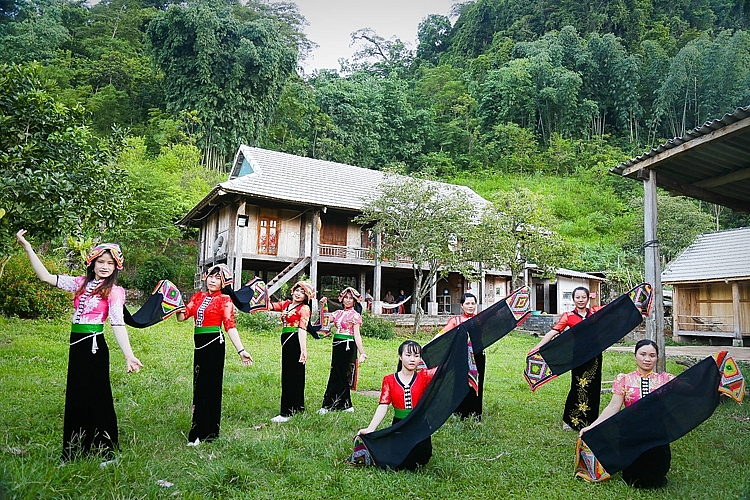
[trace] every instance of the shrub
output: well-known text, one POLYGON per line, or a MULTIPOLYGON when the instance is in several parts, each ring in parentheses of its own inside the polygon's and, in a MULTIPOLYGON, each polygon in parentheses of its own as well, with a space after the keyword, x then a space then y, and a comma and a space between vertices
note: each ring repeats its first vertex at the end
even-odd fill
POLYGON ((235 315, 236 325, 244 330, 248 330, 250 333, 273 332, 280 326, 280 322, 278 318, 266 312, 261 311, 250 314, 242 312, 235 311, 235 315))
POLYGON ((394 338, 394 324, 390 321, 365 311, 363 314, 363 323, 360 329, 361 336, 386 340, 394 338))
POLYGON ((146 259, 139 269, 134 284, 137 289, 143 292, 146 296, 150 295, 157 282, 164 279, 167 279, 174 282, 177 274, 177 267, 173 261, 168 257, 161 255, 157 255, 146 259))
MULTIPOLYGON (((25 255, 17 255, 12 257, 5 267, 4 272, 0 279, 0 314, 7 316, 17 316, 24 319, 53 318, 59 318, 69 311, 71 303, 71 297, 69 293, 44 283, 39 280, 25 255)), ((43 263, 52 274, 57 274, 58 268, 53 262, 43 258, 43 263)))

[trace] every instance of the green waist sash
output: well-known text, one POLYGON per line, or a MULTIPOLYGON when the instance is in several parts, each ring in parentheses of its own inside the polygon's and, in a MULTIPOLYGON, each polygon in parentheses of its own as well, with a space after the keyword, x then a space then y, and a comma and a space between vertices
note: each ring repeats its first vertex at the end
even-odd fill
POLYGON ((354 336, 353 335, 338 333, 334 333, 333 338, 335 340, 354 340, 354 336))
POLYGON ((217 326, 210 326, 206 327, 195 327, 194 330, 194 334, 220 333, 221 331, 221 327, 217 326))
POLYGON ((394 415, 396 418, 403 419, 407 417, 411 412, 413 410, 409 409, 400 409, 394 408, 394 415))
POLYGON ((285 333, 290 333, 297 332, 299 328, 299 327, 294 326, 292 327, 283 327, 282 330, 282 334, 285 333))
POLYGON ((71 323, 71 333, 87 334, 96 333, 102 333, 104 328, 103 324, 87 324, 71 323))

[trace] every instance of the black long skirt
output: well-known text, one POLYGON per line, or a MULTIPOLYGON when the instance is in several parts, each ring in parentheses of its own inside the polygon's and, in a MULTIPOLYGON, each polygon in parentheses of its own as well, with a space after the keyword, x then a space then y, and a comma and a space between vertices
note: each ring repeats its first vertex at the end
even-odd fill
POLYGON ((301 350, 297 331, 287 333, 282 333, 281 337, 282 349, 281 396, 280 415, 287 417, 291 416, 296 413, 305 411, 304 402, 305 378, 305 365, 299 362, 301 350))
MULTIPOLYGON (((62 459, 66 461, 90 452, 100 452, 104 458, 111 459, 118 445, 118 426, 113 401, 109 371, 109 350, 103 335, 97 335, 96 340, 98 347, 96 353, 92 353, 92 339, 87 339, 70 346, 66 388, 62 459)), ((91 334, 85 333, 70 333, 70 343, 72 344, 91 334)))
POLYGON ((602 369, 602 354, 598 356, 583 364, 571 370, 571 387, 566 400, 563 418, 564 422, 577 431, 591 423, 599 416, 602 369))
MULTIPOLYGON (((427 437, 427 438, 417 443, 401 464, 396 467, 395 470, 416 470, 419 466, 423 466, 427 464, 431 458, 433 450, 431 441, 431 437, 427 437)), ((392 424, 393 425, 402 420, 402 419, 394 417, 392 424)))
POLYGON ((478 420, 481 420, 483 403, 483 385, 485 373, 486 361, 486 356, 483 352, 475 353, 474 354, 474 360, 477 367, 478 375, 478 392, 471 388, 464 399, 456 409, 454 413, 464 419, 474 417, 478 420))
POLYGON ((217 334, 194 334, 195 346, 193 376, 193 396, 192 423, 188 438, 189 442, 194 442, 198 438, 201 442, 215 440, 219 435, 220 429, 223 376, 225 356, 225 343, 217 339, 217 334))
POLYGON ((624 468, 622 472, 623 480, 632 487, 641 488, 657 488, 665 486, 668 482, 666 477, 671 465, 671 447, 667 444, 654 447, 644 452, 630 465, 624 468))
POLYGON ((331 368, 326 391, 323 400, 322 407, 331 410, 343 410, 352 407, 350 388, 350 383, 357 357, 357 349, 354 341, 339 340, 333 339, 331 368))

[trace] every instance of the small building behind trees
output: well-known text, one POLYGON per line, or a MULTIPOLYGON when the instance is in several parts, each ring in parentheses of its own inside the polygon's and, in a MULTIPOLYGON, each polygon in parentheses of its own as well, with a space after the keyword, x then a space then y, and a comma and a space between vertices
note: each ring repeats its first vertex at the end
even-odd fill
POLYGON ((673 286, 673 340, 681 341, 700 340, 711 345, 739 345, 750 340, 750 247, 750 227, 746 227, 699 235, 695 241, 671 262, 662 274, 662 283, 673 286))

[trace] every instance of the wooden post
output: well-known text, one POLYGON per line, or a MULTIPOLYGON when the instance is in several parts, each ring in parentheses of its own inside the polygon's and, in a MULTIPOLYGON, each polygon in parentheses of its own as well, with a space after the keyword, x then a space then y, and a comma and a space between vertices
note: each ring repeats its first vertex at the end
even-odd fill
POLYGON ((376 233, 375 248, 376 248, 375 257, 375 267, 373 273, 373 299, 372 314, 382 314, 382 309, 381 291, 382 271, 381 264, 379 257, 381 248, 380 239, 381 238, 380 233, 376 233))
POLYGON ((743 347, 743 340, 741 328, 740 299, 739 284, 735 280, 732 284, 733 315, 734 331, 733 347, 743 347))
POLYGON ((310 281, 313 287, 317 290, 317 285, 318 271, 317 267, 318 263, 319 232, 320 218, 320 211, 314 211, 311 232, 311 251, 310 274, 310 281))
POLYGON ((657 372, 665 371, 666 364, 664 330, 664 316, 663 297, 657 233, 657 225, 658 219, 656 173, 652 170, 643 170, 641 177, 644 182, 644 237, 645 265, 646 281, 653 286, 653 304, 651 313, 646 320, 646 330, 647 338, 656 342, 659 353, 657 372))
POLYGON ((242 201, 239 205, 235 217, 235 226, 234 267, 233 271, 234 275, 234 289, 237 290, 243 285, 242 280, 243 258, 243 250, 244 234, 248 227, 239 227, 237 224, 240 215, 245 215, 246 202, 242 201))

